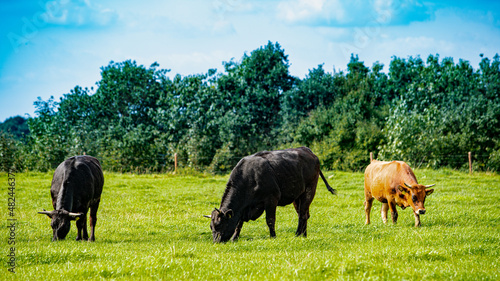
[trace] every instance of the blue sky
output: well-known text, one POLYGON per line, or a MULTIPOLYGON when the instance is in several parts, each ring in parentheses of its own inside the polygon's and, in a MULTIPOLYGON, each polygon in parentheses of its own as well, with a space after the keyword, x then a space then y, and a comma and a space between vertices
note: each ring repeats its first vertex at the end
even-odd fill
POLYGON ((0 122, 11 116, 28 114, 34 116, 33 102, 39 97, 46 101, 51 95, 57 100, 77 85, 91 88, 100 78, 100 68, 114 61, 134 60, 146 67, 157 61, 161 68, 171 69, 170 75, 206 73, 209 68, 223 69, 222 62, 241 58, 245 52, 251 52, 270 41, 279 43, 289 57, 291 75, 303 78, 309 70, 322 63, 327 71, 345 70, 351 54, 356 54, 370 68, 375 61, 383 62, 385 72, 392 57, 420 56, 425 60, 430 54, 467 60, 477 69, 481 53, 490 58, 500 51, 500 1, 425 1, 355 0, 351 1, 331 0, 250 1, 246 0, 149 1, 87 0, 0 0, 0 122))

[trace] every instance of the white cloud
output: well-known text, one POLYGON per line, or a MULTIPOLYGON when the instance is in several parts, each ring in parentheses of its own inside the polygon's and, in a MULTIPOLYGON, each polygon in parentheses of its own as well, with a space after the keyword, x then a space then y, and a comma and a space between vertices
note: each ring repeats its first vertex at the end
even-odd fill
POLYGON ((343 21, 345 17, 345 11, 340 1, 336 0, 296 0, 292 1, 284 1, 278 4, 278 17, 290 23, 311 23, 316 24, 317 22, 328 21, 343 21))
POLYGON ((127 3, 124 7, 120 7, 119 11, 120 17, 119 28, 128 29, 142 33, 146 32, 149 33, 161 34, 163 37, 168 36, 177 38, 175 40, 184 39, 200 38, 232 34, 235 32, 233 18, 250 7, 237 1, 225 0, 204 1, 206 0, 197 0, 188 2, 172 1, 158 1, 148 2, 148 5, 143 7, 142 2, 127 3))
POLYGON ((287 23, 321 26, 342 26, 346 27, 380 25, 406 25, 416 21, 425 21, 429 19, 431 15, 431 5, 422 5, 419 1, 413 0, 403 0, 399 1, 385 0, 359 0, 351 1, 329 0, 299 0, 285 1, 278 3, 278 9, 277 14, 280 19, 287 23))
POLYGON ((435 54, 440 52, 445 54, 450 53, 454 50, 455 46, 452 42, 443 39, 439 39, 434 37, 424 36, 407 36, 384 42, 380 45, 380 49, 392 49, 394 52, 396 54, 402 51, 407 55, 416 54, 420 54, 425 57, 430 54, 435 54))
POLYGON ((377 14, 377 18, 376 19, 379 23, 383 24, 388 23, 393 16, 394 11, 392 7, 394 3, 390 0, 375 0, 374 3, 374 10, 375 10, 377 14))
POLYGON ((210 53, 206 53, 198 51, 194 51, 189 53, 184 53, 180 52, 167 55, 164 60, 169 68, 173 68, 172 74, 176 74, 179 73, 183 75, 189 75, 197 73, 202 73, 206 72, 209 68, 216 68, 221 65, 222 61, 228 60, 227 54, 221 51, 211 51, 210 53), (193 65, 197 66, 195 71, 193 71, 193 65))
POLYGON ((79 0, 77 1, 63 0, 48 1, 44 6, 45 10, 40 16, 47 24, 77 26, 105 26, 113 22, 117 18, 117 14, 113 10, 100 7, 100 6, 92 4, 89 0, 79 0))
POLYGON ((251 12, 255 10, 255 4, 242 0, 212 0, 212 7, 213 11, 217 14, 220 19, 224 19, 234 13, 238 13, 251 12))
POLYGON ((451 7, 431 1, 415 0, 355 0, 351 1, 331 0, 282 0, 278 1, 210 0, 175 1, 171 0, 132 1, 112 0, 43 0, 42 7, 35 15, 28 11, 18 16, 18 26, 9 30, 28 39, 16 52, 5 53, 0 73, 0 101, 14 96, 19 105, 13 106, 8 101, 0 105, 0 119, 16 114, 32 111, 32 104, 38 95, 45 99, 66 93, 76 85, 91 86, 100 79, 99 67, 112 61, 135 60, 146 67, 157 60, 161 68, 172 69, 168 75, 205 73, 210 68, 222 69, 222 62, 240 58, 245 52, 249 52, 270 41, 279 43, 288 55, 292 75, 304 77, 308 70, 324 63, 325 70, 345 69, 352 53, 357 54, 367 67, 377 60, 384 63, 386 72, 392 56, 405 57, 419 55, 425 60, 429 54, 439 54, 441 58, 452 56, 457 62, 460 57, 468 60, 477 68, 480 52, 491 58, 498 50, 500 39, 498 4, 460 6, 462 2, 451 7), (65 28, 46 28, 60 26, 65 28), (43 26, 45 17, 48 22, 43 26), (28 29, 34 25, 36 29, 28 29))

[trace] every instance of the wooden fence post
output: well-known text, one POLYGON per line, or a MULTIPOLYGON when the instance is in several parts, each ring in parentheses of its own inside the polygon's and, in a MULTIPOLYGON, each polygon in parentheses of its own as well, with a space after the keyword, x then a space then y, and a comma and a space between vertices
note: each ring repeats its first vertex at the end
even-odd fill
POLYGON ((178 172, 177 171, 178 161, 177 153, 174 153, 174 173, 178 172))
POLYGON ((468 152, 469 168, 469 173, 472 174, 472 161, 471 152, 468 152))
POLYGON ((370 152, 370 164, 373 160, 373 152, 370 152))

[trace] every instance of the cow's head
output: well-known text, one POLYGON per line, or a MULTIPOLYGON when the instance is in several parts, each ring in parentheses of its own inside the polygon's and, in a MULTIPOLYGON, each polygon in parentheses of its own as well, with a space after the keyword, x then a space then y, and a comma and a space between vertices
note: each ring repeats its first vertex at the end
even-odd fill
POLYGON ((400 185, 398 187, 405 199, 408 205, 412 207, 414 213, 418 215, 425 214, 426 210, 424 206, 425 200, 427 195, 433 194, 434 189, 427 189, 429 188, 435 185, 435 184, 424 186, 426 185, 419 185, 421 184, 409 185, 404 182, 404 186, 400 185))
POLYGON ((60 240, 64 239, 69 232, 71 224, 70 225, 71 220, 76 220, 80 218, 85 215, 82 213, 75 213, 69 212, 65 210, 61 210, 47 211, 46 210, 37 213, 42 214, 46 214, 51 220, 51 226, 53 230, 53 241, 60 240))
POLYGON ((211 218, 211 222, 210 226, 212 231, 213 239, 213 243, 225 242, 229 240, 232 236, 236 228, 237 221, 234 217, 233 210, 222 211, 216 208, 212 211, 211 218))

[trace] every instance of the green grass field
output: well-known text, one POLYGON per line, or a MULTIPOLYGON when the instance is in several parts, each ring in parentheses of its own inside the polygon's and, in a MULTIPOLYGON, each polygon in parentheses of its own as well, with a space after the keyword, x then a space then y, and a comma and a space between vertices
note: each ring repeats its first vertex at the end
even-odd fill
POLYGON ((338 196, 331 195, 321 181, 311 207, 307 238, 294 236, 297 224, 297 216, 292 206, 279 207, 277 211, 276 239, 270 239, 264 216, 258 219, 244 224, 239 241, 213 245, 208 219, 203 217, 219 205, 228 176, 142 175, 105 173, 105 184, 98 216, 95 243, 73 241, 76 237, 75 223, 65 241, 51 242, 52 232, 49 218, 36 212, 42 209, 52 210, 49 192, 52 173, 28 173, 16 174, 15 244, 16 274, 9 273, 8 256, 9 252, 8 175, 0 172, 0 184, 2 191, 1 223, 2 227, 0 279, 37 280, 123 279, 158 280, 430 280, 500 280, 500 176, 482 173, 472 175, 450 170, 414 170, 421 184, 436 184, 435 191, 426 201, 427 214, 421 217, 423 227, 416 229, 411 209, 399 210, 398 225, 383 224, 379 214, 381 203, 375 201, 372 211, 372 225, 364 226, 363 193, 363 173, 326 172, 331 186, 337 189, 338 196))

